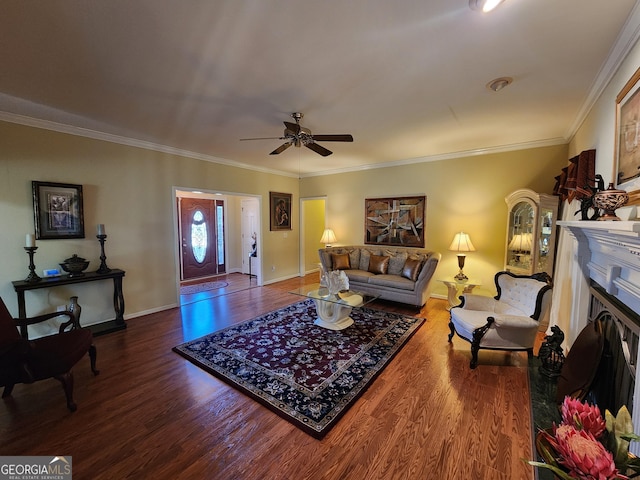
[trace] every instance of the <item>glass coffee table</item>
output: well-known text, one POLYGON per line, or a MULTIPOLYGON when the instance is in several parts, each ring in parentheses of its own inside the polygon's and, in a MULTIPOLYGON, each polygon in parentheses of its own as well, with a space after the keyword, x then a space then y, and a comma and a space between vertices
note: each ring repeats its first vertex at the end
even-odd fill
POLYGON ((316 325, 333 330, 341 330, 346 328, 355 323, 350 316, 353 308, 360 308, 374 301, 379 296, 366 293, 349 290, 340 292, 336 295, 330 294, 326 287, 317 283, 304 286, 289 292, 290 293, 312 299, 315 304, 318 317, 314 322, 316 325))

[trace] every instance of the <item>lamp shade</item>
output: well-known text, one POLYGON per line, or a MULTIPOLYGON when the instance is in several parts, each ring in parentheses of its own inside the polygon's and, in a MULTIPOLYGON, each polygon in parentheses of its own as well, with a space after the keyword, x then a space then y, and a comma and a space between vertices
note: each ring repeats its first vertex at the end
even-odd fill
POLYGON ((320 243, 329 244, 336 242, 336 238, 335 234, 332 229, 325 229, 320 240, 320 243))
POLYGON ((449 248, 450 251, 463 252, 472 252, 476 250, 471 241, 469 235, 463 232, 458 232, 455 236, 449 248))
POLYGON ((532 233, 522 233, 520 234, 515 234, 512 239, 508 246, 508 250, 512 251, 525 252, 531 252, 532 248, 532 233))

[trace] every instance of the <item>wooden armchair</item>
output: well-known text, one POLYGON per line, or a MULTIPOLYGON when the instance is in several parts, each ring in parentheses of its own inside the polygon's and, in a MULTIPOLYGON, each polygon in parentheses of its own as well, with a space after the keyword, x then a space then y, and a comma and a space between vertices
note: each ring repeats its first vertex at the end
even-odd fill
POLYGON ((16 383, 29 383, 53 377, 62 383, 69 410, 73 412, 78 408, 73 400, 73 378, 71 369, 85 354, 89 353, 91 369, 95 376, 100 372, 96 368, 96 349, 94 345, 91 331, 85 328, 80 328, 78 321, 70 312, 56 312, 25 319, 13 319, 0 297, 0 386, 4 386, 3 398, 10 396, 16 383), (35 324, 65 314, 70 320, 61 325, 59 333, 57 334, 31 340, 20 336, 17 327, 35 324))
POLYGON ((552 290, 551 278, 545 273, 539 273, 531 276, 517 275, 503 270, 495 275, 497 294, 495 298, 465 293, 461 298, 462 304, 450 310, 450 326, 449 343, 456 332, 462 339, 471 343, 472 358, 470 368, 476 368, 478 360, 479 349, 509 350, 527 350, 531 355, 538 331, 543 331, 548 321, 552 290))

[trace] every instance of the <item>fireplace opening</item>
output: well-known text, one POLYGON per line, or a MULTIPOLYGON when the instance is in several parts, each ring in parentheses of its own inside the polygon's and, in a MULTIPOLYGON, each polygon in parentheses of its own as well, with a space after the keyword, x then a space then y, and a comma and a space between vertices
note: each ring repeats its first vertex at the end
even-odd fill
POLYGON ((590 288, 589 322, 597 322, 604 339, 604 346, 602 355, 595 378, 587 398, 590 403, 597 404, 601 411, 609 410, 615 415, 621 406, 626 405, 633 417, 635 387, 637 370, 638 349, 640 334, 640 316, 631 310, 614 297, 610 295, 600 286, 592 281, 590 288))

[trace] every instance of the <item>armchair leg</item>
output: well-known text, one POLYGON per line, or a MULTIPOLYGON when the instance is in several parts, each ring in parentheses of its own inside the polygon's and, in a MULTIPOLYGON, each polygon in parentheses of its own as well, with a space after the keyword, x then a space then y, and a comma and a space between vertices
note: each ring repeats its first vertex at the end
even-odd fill
POLYGON ((89 349, 89 354, 91 365, 91 370, 94 375, 98 375, 100 372, 96 369, 96 365, 97 351, 95 345, 92 344, 89 349))
POLYGON ((451 342, 453 337, 455 333, 455 329, 454 325, 452 321, 449 322, 450 333, 448 336, 448 341, 451 342))
POLYGON ((74 381, 73 376, 71 370, 66 373, 61 375, 55 376, 56 379, 61 382, 66 397, 68 409, 72 412, 75 412, 77 410, 77 406, 73 400, 73 393, 74 381))
POLYGON ((470 364, 470 369, 475 369, 477 366, 478 362, 479 342, 478 342, 473 341, 471 345, 471 352, 472 356, 470 364))
POLYGON ((5 398, 11 396, 15 384, 10 384, 5 386, 2 396, 2 398, 5 398))
POLYGON ((495 321, 495 317, 487 317, 487 323, 483 326, 475 329, 473 332, 471 347, 472 358, 470 364, 470 369, 475 369, 477 365, 478 361, 478 354, 480 347, 480 343, 483 337, 495 321))

